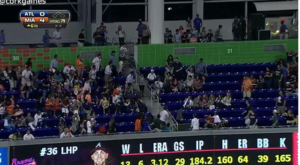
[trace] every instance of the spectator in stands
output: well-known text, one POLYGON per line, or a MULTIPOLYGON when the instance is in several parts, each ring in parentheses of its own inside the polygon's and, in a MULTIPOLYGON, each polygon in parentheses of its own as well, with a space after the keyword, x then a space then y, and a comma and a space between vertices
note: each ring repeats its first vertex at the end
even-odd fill
POLYGON ((200 91, 202 89, 203 85, 202 81, 201 81, 199 76, 195 76, 197 77, 193 80, 193 89, 196 91, 200 91))
POLYGON ((215 36, 214 34, 215 40, 215 42, 222 42, 225 40, 222 39, 221 28, 222 30, 222 25, 219 25, 217 30, 215 32, 215 36))
POLYGON ((0 103, 0 120, 4 119, 5 117, 6 112, 5 108, 4 103, 0 103))
POLYGON ((11 71, 7 66, 3 71, 3 75, 5 79, 9 81, 10 90, 12 90, 16 87, 16 83, 12 77, 11 75, 11 71))
POLYGON ((197 30, 198 32, 199 33, 202 26, 202 20, 203 19, 199 18, 199 14, 196 14, 196 18, 193 20, 194 30, 197 30))
POLYGON ((102 37, 100 33, 100 28, 97 28, 93 35, 94 41, 94 45, 97 46, 101 46, 102 41, 102 37))
POLYGON ((256 115, 252 109, 250 111, 249 109, 247 116, 246 115, 245 120, 246 118, 245 123, 248 128, 255 128, 257 127, 257 123, 258 121, 256 115))
POLYGON ((105 72, 104 70, 105 76, 105 83, 109 83, 107 82, 111 79, 112 73, 112 63, 111 60, 105 68, 105 72))
POLYGON ((95 69, 97 73, 98 77, 99 76, 99 72, 101 69, 102 55, 101 53, 98 53, 97 57, 94 58, 92 62, 92 63, 95 67, 95 69))
POLYGON ((28 113, 25 119, 27 125, 34 131, 35 130, 34 123, 34 119, 31 115, 31 113, 28 113))
POLYGON ((218 95, 215 100, 215 104, 216 108, 222 108, 223 106, 222 99, 224 98, 220 95, 218 95))
POLYGON ((242 23, 240 19, 241 18, 237 18, 234 24, 233 25, 232 32, 233 30, 234 37, 234 41, 241 41, 242 37, 242 23))
POLYGON ((174 35, 173 42, 174 43, 181 43, 181 35, 178 28, 177 30, 176 28, 176 31, 174 35))
POLYGON ((15 125, 13 125, 11 115, 9 115, 5 117, 4 122, 4 128, 8 130, 11 130, 15 129, 15 125))
POLYGON ((191 66, 186 69, 187 76, 187 80, 189 77, 190 75, 193 79, 195 76, 195 72, 193 67, 191 66))
POLYGON ((10 73, 11 80, 13 83, 12 82, 13 88, 14 89, 18 88, 17 87, 17 83, 18 79, 19 79, 16 71, 16 67, 14 66, 13 65, 10 73))
POLYGON ((277 66, 278 65, 285 64, 285 61, 283 60, 281 55, 278 55, 276 58, 275 62, 277 66))
POLYGON ((27 130, 26 134, 23 136, 23 140, 33 140, 36 138, 31 134, 30 130, 27 130))
POLYGON ((68 62, 66 66, 65 66, 63 70, 63 74, 64 80, 70 79, 68 80, 73 80, 75 75, 76 70, 74 66, 73 66, 71 62, 68 62))
POLYGON ((208 109, 209 108, 209 104, 208 103, 209 99, 207 95, 205 93, 202 98, 203 107, 208 109))
POLYGON ((140 132, 142 128, 142 117, 143 119, 142 115, 139 114, 135 121, 135 130, 136 132, 140 132))
POLYGON ((283 87, 284 88, 286 84, 287 80, 288 82, 289 70, 282 64, 280 65, 282 73, 281 87, 283 87))
POLYGON ((158 78, 154 83, 153 89, 154 88, 153 92, 155 92, 153 94, 154 100, 158 100, 158 97, 161 92, 162 91, 163 91, 164 84, 161 79, 162 78, 158 78))
POLYGON ((108 124, 109 129, 108 127, 108 133, 114 133, 116 130, 116 126, 115 119, 113 118, 111 118, 108 124))
POLYGON ((298 118, 296 117, 295 116, 293 112, 294 111, 288 110, 286 114, 285 112, 283 115, 286 119, 287 124, 293 125, 297 125, 298 121, 298 118))
POLYGON ((199 130, 199 126, 200 122, 199 124, 199 118, 198 120, 196 113, 195 115, 194 113, 193 118, 191 121, 191 126, 190 126, 192 131, 198 131, 199 130))
POLYGON ((207 33, 205 27, 202 27, 202 30, 199 32, 198 37, 198 42, 206 42, 207 40, 207 33))
POLYGON ((25 64, 25 68, 28 67, 32 68, 32 59, 30 58, 28 58, 26 63, 25 64))
POLYGON ((79 79, 81 79, 83 74, 84 66, 83 62, 80 56, 81 55, 77 55, 76 64, 77 75, 79 79))
POLYGON ((178 29, 181 36, 186 32, 183 27, 183 26, 180 25, 178 29))
POLYGON ((285 20, 282 18, 280 21, 281 24, 279 32, 280 32, 280 39, 285 39, 285 35, 286 35, 288 30, 286 25, 284 24, 285 20))
POLYGON ((279 96, 277 97, 275 106, 277 107, 277 111, 279 115, 283 115, 285 113, 286 109, 286 97, 284 96, 282 91, 280 91, 279 94, 279 96))
POLYGON ((143 27, 145 26, 147 26, 143 24, 141 19, 139 19, 139 23, 136 30, 138 31, 138 44, 142 43, 142 40, 141 40, 143 36, 143 32, 145 28, 143 27))
POLYGON ((243 96, 243 98, 251 98, 252 86, 252 82, 250 78, 248 78, 250 77, 246 75, 244 78, 242 86, 243 96))
POLYGON ((218 127, 217 128, 221 126, 222 126, 222 122, 216 110, 214 113, 213 120, 214 118, 214 127, 218 127))
MULTIPOLYGON (((266 71, 264 77, 264 81, 266 85, 266 86, 269 90, 271 87, 273 75, 273 72, 269 69, 271 68, 266 67, 266 71)), ((275 73, 275 79, 274 83, 276 84, 276 81, 278 85, 279 80, 279 78, 277 82, 276 73, 275 71, 275 73)))
POLYGON ((87 133, 86 129, 87 121, 86 120, 82 120, 82 121, 79 126, 79 131, 80 135, 85 134, 87 133))
POLYGON ((195 67, 195 71, 196 75, 200 77, 201 79, 202 77, 202 81, 205 82, 205 77, 207 77, 207 65, 203 62, 203 58, 200 58, 198 63, 196 63, 195 67))
POLYGON ((156 79, 157 77, 154 71, 154 69, 151 69, 151 72, 148 74, 147 79, 149 84, 152 85, 156 79))
POLYGON ((171 85, 172 92, 179 92, 179 89, 180 85, 177 79, 175 78, 171 85))
POLYGON ((47 28, 45 31, 45 34, 43 36, 43 41, 44 45, 43 43, 44 47, 45 48, 50 47, 50 41, 51 37, 49 36, 49 32, 47 28))
POLYGON ((181 62, 180 63, 178 56, 177 58, 176 56, 175 61, 173 64, 174 68, 173 75, 174 73, 174 78, 178 80, 179 81, 181 81, 183 77, 182 76, 182 72, 183 66, 181 62))
POLYGON ((210 113, 209 115, 205 115, 205 121, 206 123, 204 125, 205 128, 213 128, 214 126, 214 119, 211 115, 210 113))
POLYGON ((189 16, 186 21, 186 32, 189 34, 193 29, 191 19, 189 16))
POLYGON ((64 133, 63 131, 60 135, 60 138, 67 138, 74 137, 74 136, 68 128, 64 128, 64 133))
POLYGON ((116 32, 117 36, 118 34, 119 40, 119 44, 121 47, 124 43, 125 45, 125 40, 126 34, 124 30, 123 31, 121 24, 120 26, 119 24, 118 29, 116 32))
POLYGON ((104 96, 103 96, 99 103, 99 106, 102 106, 103 112, 103 114, 107 114, 108 112, 108 115, 110 111, 109 108, 110 104, 109 106, 109 100, 104 96))
POLYGON ((53 36, 54 42, 55 43, 57 47, 61 47, 61 33, 60 28, 55 28, 57 29, 53 32, 53 36))
POLYGON ((78 37, 78 47, 83 47, 85 42, 85 29, 82 29, 81 32, 78 37))
POLYGON ((190 42, 190 38, 188 34, 187 34, 185 31, 181 37, 181 43, 189 43, 190 42))
POLYGON ((199 95, 193 99, 193 107, 196 108, 202 108, 203 106, 202 97, 203 96, 199 95))
POLYGON ((173 70, 174 66, 173 68, 174 59, 172 55, 170 54, 167 59, 166 62, 165 69, 167 74, 167 72, 173 73, 173 70))
POLYGON ((209 97, 208 102, 209 110, 214 110, 215 108, 215 97, 212 93, 209 97))
POLYGON ((0 35, 0 49, 3 49, 4 43, 6 42, 4 30, 1 30, 0 35))
POLYGON ((212 42, 213 34, 211 29, 209 29, 206 37, 207 37, 206 43, 207 42, 212 42))
POLYGON ((265 85, 263 84, 265 84, 264 77, 261 75, 260 75, 257 82, 257 88, 259 89, 263 89, 265 85))
POLYGON ((164 107, 164 109, 159 113, 160 115, 160 119, 165 125, 166 123, 166 122, 169 116, 170 116, 169 112, 168 112, 166 107, 164 107))
POLYGON ((285 94, 288 99, 290 96, 294 96, 295 91, 294 88, 290 83, 291 82, 286 82, 285 90, 285 94))
POLYGON ((22 77, 21 86, 22 84, 21 89, 24 89, 26 87, 29 89, 33 88, 32 87, 31 79, 33 75, 32 71, 31 73, 31 69, 30 67, 26 67, 26 69, 22 71, 22 77))
POLYGON ((100 46, 102 46, 106 44, 106 37, 107 33, 106 28, 105 26, 100 26, 100 32, 99 33, 101 37, 100 44, 100 46))
POLYGON ((43 116, 45 113, 38 110, 36 114, 34 116, 34 126, 37 127, 43 127, 47 124, 45 124, 45 118, 44 120, 43 116))
POLYGON ((192 76, 190 74, 189 76, 185 82, 184 83, 184 87, 186 92, 192 92, 193 90, 193 82, 194 80, 192 76))
POLYGON ((143 34, 142 39, 142 43, 145 44, 149 44, 151 36, 151 32, 149 28, 149 26, 144 26, 143 34))
POLYGON ((97 73, 96 66, 94 65, 92 65, 91 70, 90 69, 89 74, 90 86, 93 87, 97 85, 96 76, 97 78, 97 73))
POLYGON ((115 54, 117 52, 113 51, 112 51, 109 57, 109 62, 112 62, 112 70, 114 75, 116 75, 117 71, 118 62, 116 57, 115 54))
POLYGON ((160 114, 157 114, 157 116, 153 121, 152 123, 148 125, 149 130, 152 131, 157 132, 161 132, 162 131, 162 127, 163 123, 160 119, 161 115, 160 117, 160 114))
POLYGON ((193 106, 193 99, 192 101, 191 96, 188 96, 184 101, 183 108, 188 109, 192 108, 193 106))
POLYGON ((228 92, 226 96, 222 99, 221 103, 223 104, 223 107, 231 107, 231 100, 232 102, 231 94, 228 92))
POLYGON ((17 134, 18 132, 17 131, 13 131, 13 133, 8 136, 10 137, 8 137, 10 141, 14 141, 17 140, 17 134))
POLYGON ((58 63, 58 55, 54 55, 54 58, 51 60, 50 65, 50 71, 54 73, 57 71, 58 63))
POLYGON ((69 109, 70 105, 68 96, 64 96, 63 100, 62 101, 62 109, 61 107, 62 111, 62 115, 67 117, 68 115, 69 117, 69 109))
POLYGON ((164 39, 165 39, 165 43, 172 43, 173 38, 173 34, 171 30, 168 29, 170 28, 165 28, 164 39))
POLYGON ((287 68, 291 68, 289 67, 294 64, 294 55, 292 51, 288 51, 286 54, 286 60, 287 68))
POLYGON ((279 125, 278 117, 278 113, 276 109, 273 110, 273 115, 271 119, 269 120, 272 121, 272 127, 278 127, 279 125))

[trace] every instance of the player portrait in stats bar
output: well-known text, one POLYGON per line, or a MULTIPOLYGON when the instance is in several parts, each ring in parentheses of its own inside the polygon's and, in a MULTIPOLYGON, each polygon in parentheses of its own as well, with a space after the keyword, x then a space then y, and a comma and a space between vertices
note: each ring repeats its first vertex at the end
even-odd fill
POLYGON ((67 10, 24 10, 20 12, 20 20, 24 27, 27 28, 66 28, 67 24, 69 23, 71 16, 70 12, 67 10))

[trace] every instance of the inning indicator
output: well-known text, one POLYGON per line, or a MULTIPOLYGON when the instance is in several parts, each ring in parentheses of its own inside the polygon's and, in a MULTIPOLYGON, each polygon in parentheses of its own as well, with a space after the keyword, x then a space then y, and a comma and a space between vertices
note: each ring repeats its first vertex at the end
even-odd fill
POLYGON ((69 11, 67 10, 22 10, 20 13, 20 20, 24 27, 27 28, 66 28, 67 25, 70 21, 71 15, 69 11))

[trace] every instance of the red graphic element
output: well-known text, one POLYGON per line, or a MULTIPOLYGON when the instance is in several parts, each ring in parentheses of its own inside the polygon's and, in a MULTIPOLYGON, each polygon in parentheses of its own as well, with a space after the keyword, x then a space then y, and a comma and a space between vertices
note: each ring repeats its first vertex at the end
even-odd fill
POLYGON ((37 59, 37 57, 31 57, 32 62, 33 61, 37 59))
POLYGON ((36 53, 36 48, 30 48, 29 52, 30 50, 30 53, 36 53))
POLYGON ((39 57, 44 56, 44 53, 37 53, 38 58, 39 57))
POLYGON ((44 60, 50 60, 50 57, 48 56, 44 56, 44 60))
POLYGON ((45 71, 49 71, 50 68, 49 67, 45 67, 44 70, 45 71))
POLYGON ((298 165, 298 157, 297 153, 298 149, 298 132, 294 132, 293 135, 293 150, 292 148, 293 152, 292 157, 293 161, 293 165, 298 165))
POLYGON ((22 66, 23 64, 22 60, 21 62, 20 60, 17 64, 18 66, 22 66))
POLYGON ((4 53, 3 52, 2 57, 10 57, 10 54, 8 53, 4 53))
POLYGON ((61 58, 60 60, 59 58, 58 63, 63 63, 64 62, 61 58))
POLYGON ((225 149, 214 149, 200 150, 196 150, 178 151, 160 152, 155 152, 137 153, 125 154, 121 154, 121 156, 136 156, 147 155, 170 154, 188 153, 206 152, 217 152, 234 151, 253 151, 272 150, 285 150, 288 148, 286 147, 271 147, 269 148, 243 148, 225 149))
POLYGON ((29 57, 30 56, 29 52, 27 52, 25 53, 24 51, 23 56, 24 57, 29 57))
POLYGON ((16 49, 16 53, 23 53, 23 49, 16 49))
POLYGON ((30 50, 28 49, 22 49, 23 53, 30 53, 30 50))
POLYGON ((44 48, 44 52, 50 52, 50 48, 44 48))
POLYGON ((77 52, 77 47, 71 47, 70 50, 72 52, 77 52))
POLYGON ((0 49, 0 54, 9 53, 9 50, 7 49, 0 49))
POLYGON ((2 58, 0 58, 0 63, 2 60, 2 58))
POLYGON ((43 66, 43 64, 38 64, 36 65, 38 68, 42 68, 43 66))

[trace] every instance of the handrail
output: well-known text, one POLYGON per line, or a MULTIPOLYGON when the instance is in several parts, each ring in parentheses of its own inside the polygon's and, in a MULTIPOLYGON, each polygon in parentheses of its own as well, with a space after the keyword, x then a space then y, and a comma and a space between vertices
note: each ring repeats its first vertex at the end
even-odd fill
MULTIPOLYGON (((6 45, 22 45, 37 44, 41 44, 45 43, 40 40, 36 41, 27 41, 21 42, 23 41, 19 42, 21 41, 9 41, 4 43, 4 47, 6 45)), ((72 39, 62 39, 61 41, 60 39, 61 43, 65 43, 76 42, 77 44, 77 38, 76 40, 74 39, 70 40, 72 39)), ((50 41, 53 41, 53 39, 50 39, 50 41)))

